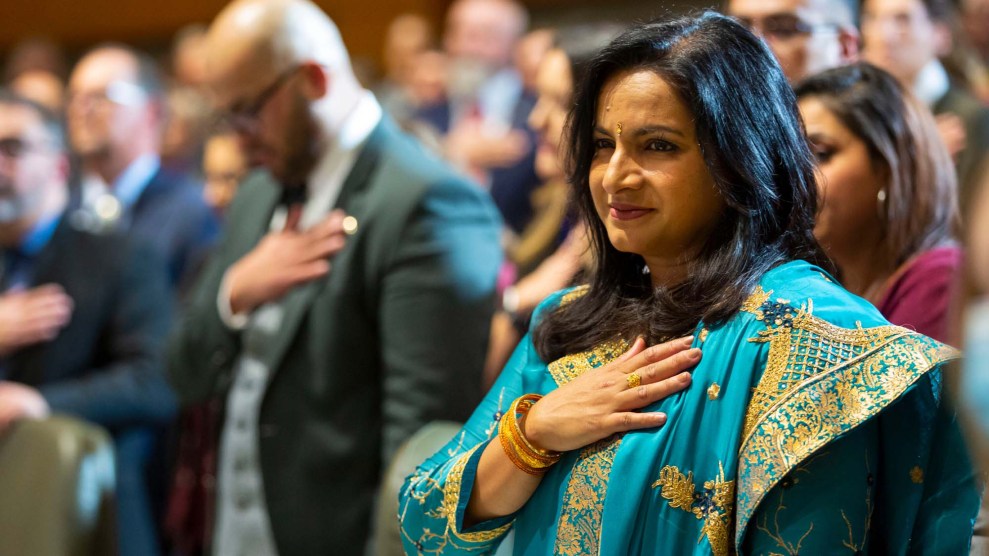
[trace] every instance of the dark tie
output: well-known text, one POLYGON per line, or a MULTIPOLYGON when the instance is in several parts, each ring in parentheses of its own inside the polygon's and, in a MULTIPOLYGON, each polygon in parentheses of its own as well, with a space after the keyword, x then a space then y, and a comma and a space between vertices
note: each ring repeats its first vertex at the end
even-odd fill
POLYGON ((301 184, 287 185, 282 187, 281 196, 279 202, 279 204, 286 207, 290 207, 295 204, 304 205, 307 197, 307 186, 303 183, 301 184))

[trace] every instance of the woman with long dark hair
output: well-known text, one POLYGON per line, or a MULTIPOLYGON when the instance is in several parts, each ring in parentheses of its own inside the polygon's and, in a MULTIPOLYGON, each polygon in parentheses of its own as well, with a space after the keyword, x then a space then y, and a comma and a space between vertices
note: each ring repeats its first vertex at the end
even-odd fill
POLYGON ((802 133, 794 95, 765 45, 732 20, 709 12, 703 16, 635 27, 614 40, 591 63, 577 93, 570 121, 570 179, 577 209, 589 231, 597 263, 586 287, 550 296, 536 312, 533 329, 462 432, 414 473, 402 490, 399 512, 406 551, 423 554, 463 554, 489 551, 514 525, 516 554, 833 554, 847 551, 964 553, 979 500, 954 419, 939 408, 940 365, 955 352, 913 331, 889 325, 872 306, 841 288, 828 274, 828 263, 813 235, 816 195, 813 159, 802 133))
POLYGON ((864 62, 823 72, 806 80, 795 89, 809 140, 820 165, 819 187, 822 204, 814 233, 838 268, 843 286, 873 303, 890 322, 911 328, 940 341, 947 341, 950 298, 963 260, 961 250, 951 234, 958 224, 957 182, 951 157, 937 134, 937 128, 931 113, 900 86, 894 77, 881 69, 864 62))

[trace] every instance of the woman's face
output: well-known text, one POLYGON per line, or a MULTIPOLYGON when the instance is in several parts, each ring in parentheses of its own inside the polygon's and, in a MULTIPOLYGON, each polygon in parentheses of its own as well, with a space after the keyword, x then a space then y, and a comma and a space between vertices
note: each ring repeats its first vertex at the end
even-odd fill
POLYGON ((539 67, 536 84, 538 99, 529 117, 529 125, 538 135, 535 165, 536 171, 540 178, 547 180, 561 177, 563 173, 560 161, 560 147, 567 117, 571 102, 573 85, 570 61, 561 49, 553 49, 545 56, 539 67))
POLYGON ((696 136, 692 113, 671 87, 653 71, 636 70, 615 74, 604 85, 599 95, 594 136, 595 153, 591 165, 589 180, 592 197, 599 217, 606 227, 610 241, 617 250, 643 256, 656 279, 657 271, 667 266, 674 267, 694 258, 703 246, 722 215, 725 205, 704 162, 696 136))
POLYGON ((840 260, 843 254, 857 250, 880 237, 882 231, 877 197, 886 180, 873 162, 864 141, 854 134, 817 98, 809 97, 800 100, 799 107, 811 145, 819 163, 818 182, 820 205, 814 234, 829 255, 840 260))

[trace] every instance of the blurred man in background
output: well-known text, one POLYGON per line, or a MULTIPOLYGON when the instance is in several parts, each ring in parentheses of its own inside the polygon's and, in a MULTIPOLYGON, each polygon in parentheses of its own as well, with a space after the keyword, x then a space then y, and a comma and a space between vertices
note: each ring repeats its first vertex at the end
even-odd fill
POLYGON ((169 371, 177 390, 187 404, 219 398, 225 412, 220 430, 213 553, 266 555, 363 554, 370 530, 370 513, 382 471, 400 444, 427 422, 438 419, 464 420, 481 394, 480 381, 499 259, 499 217, 486 195, 454 173, 397 128, 372 95, 358 83, 336 26, 316 5, 302 0, 237 0, 222 11, 210 28, 208 70, 217 102, 237 132, 250 162, 266 168, 245 180, 226 216, 226 234, 200 279, 182 325, 171 346, 169 371))
POLYGON ((145 478, 154 450, 154 428, 168 422, 175 410, 174 398, 164 378, 162 352, 171 310, 163 263, 155 253, 116 233, 98 234, 78 229, 63 216, 67 201, 68 163, 61 128, 55 117, 38 105, 9 93, 0 92, 0 244, 3 265, 0 292, 0 433, 20 418, 41 418, 53 412, 71 414, 109 429, 116 443, 119 550, 125 555, 149 555, 158 554, 156 526, 145 478))
POLYGON ((766 42, 779 62, 788 80, 793 84, 813 74, 857 60, 859 36, 855 23, 858 0, 727 0, 726 13, 737 20, 766 42))
POLYGON ((444 145, 447 158, 489 190, 509 229, 519 235, 533 215, 530 196, 539 183, 534 170, 534 136, 526 122, 535 102, 534 95, 525 91, 522 80, 514 64, 516 48, 528 25, 528 14, 515 0, 457 0, 449 9, 443 43, 449 59, 447 100, 441 103, 425 107, 418 116, 445 135, 444 145))
POLYGON ((200 186, 184 175, 163 169, 160 158, 162 130, 165 119, 162 83, 156 63, 146 56, 123 46, 110 45, 96 48, 84 56, 73 70, 69 82, 67 125, 71 147, 81 160, 84 175, 92 178, 82 184, 80 207, 70 216, 77 225, 96 230, 109 227, 119 227, 145 240, 157 249, 167 261, 169 283, 180 291, 191 281, 219 232, 218 222, 202 197, 200 186))

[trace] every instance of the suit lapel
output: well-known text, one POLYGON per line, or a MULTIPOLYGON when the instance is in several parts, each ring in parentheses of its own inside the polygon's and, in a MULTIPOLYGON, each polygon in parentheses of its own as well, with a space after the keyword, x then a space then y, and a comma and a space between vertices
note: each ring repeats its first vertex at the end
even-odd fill
MULTIPOLYGON (((378 164, 383 143, 390 130, 388 121, 384 119, 375 128, 365 143, 341 189, 335 205, 362 222, 364 207, 363 199, 370 182, 371 175, 378 164)), ((283 310, 280 330, 265 353, 263 358, 265 363, 273 373, 278 369, 288 349, 298 333, 301 324, 308 312, 316 295, 326 288, 330 275, 294 288, 283 300, 283 310)), ((331 274, 344 272, 345 265, 339 264, 347 259, 338 255, 335 260, 331 274)))

